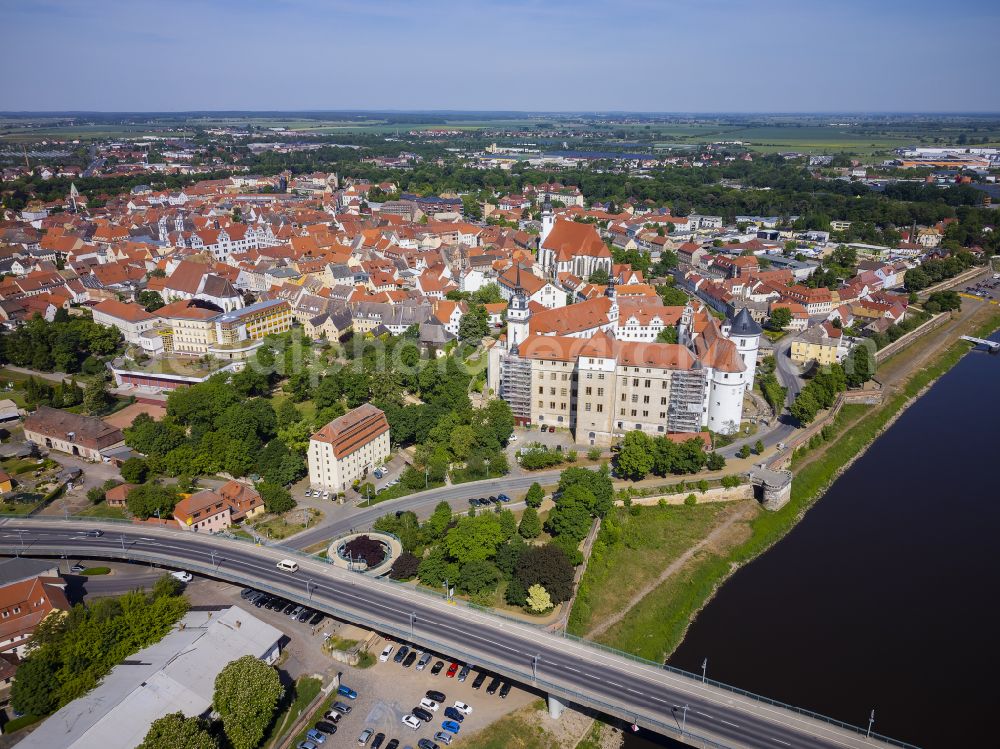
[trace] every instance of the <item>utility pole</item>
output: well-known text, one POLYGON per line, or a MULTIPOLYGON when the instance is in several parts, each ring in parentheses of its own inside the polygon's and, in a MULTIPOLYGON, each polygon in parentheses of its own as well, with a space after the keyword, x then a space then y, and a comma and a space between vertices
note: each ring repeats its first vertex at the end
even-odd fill
POLYGON ((706 674, 708 662, 708 658, 706 657, 703 662, 702 667, 702 680, 704 684, 706 680, 706 674))
POLYGON ((866 734, 866 738, 870 737, 874 721, 875 721, 875 711, 876 710, 872 709, 870 715, 866 734))

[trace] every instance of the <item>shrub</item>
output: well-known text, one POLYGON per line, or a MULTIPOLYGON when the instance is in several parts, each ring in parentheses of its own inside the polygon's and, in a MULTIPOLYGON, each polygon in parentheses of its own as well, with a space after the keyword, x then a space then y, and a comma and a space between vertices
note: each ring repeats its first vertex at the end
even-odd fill
POLYGON ((687 496, 684 501, 684 504, 688 506, 693 506, 697 504, 697 500, 696 496, 692 493, 687 496))

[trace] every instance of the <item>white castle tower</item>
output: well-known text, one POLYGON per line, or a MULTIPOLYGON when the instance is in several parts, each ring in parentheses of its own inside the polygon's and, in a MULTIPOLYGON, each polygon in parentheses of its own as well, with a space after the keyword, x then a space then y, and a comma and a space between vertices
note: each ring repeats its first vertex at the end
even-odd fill
POLYGON ((725 336, 734 342, 741 357, 746 367, 746 389, 752 389, 755 379, 755 369, 761 336, 763 332, 761 327, 751 316, 748 310, 745 306, 737 314, 734 318, 723 325, 722 331, 725 336))

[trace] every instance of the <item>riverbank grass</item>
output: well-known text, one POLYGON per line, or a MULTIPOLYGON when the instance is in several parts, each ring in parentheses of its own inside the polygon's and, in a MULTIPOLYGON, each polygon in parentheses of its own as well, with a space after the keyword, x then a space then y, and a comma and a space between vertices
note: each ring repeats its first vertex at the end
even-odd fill
MULTIPOLYGON (((598 638, 600 642, 656 662, 662 662, 680 643, 692 619, 714 592, 731 573, 765 551, 787 533, 848 465, 862 453, 914 398, 957 363, 969 351, 970 343, 957 341, 932 358, 928 364, 912 374, 880 406, 864 407, 868 412, 850 424, 850 417, 857 417, 858 409, 849 410, 830 441, 826 442, 812 459, 805 459, 794 475, 789 503, 779 511, 761 513, 750 522, 751 536, 727 553, 699 552, 691 562, 645 597, 619 622, 598 638)), ((971 335, 986 338, 1000 327, 1000 312, 994 312, 971 335)))
POLYGON ((733 508, 727 503, 708 503, 696 505, 634 506, 630 509, 615 507, 606 519, 594 546, 578 591, 568 626, 572 634, 583 636, 595 626, 626 607, 636 592, 656 579, 662 570, 689 548, 704 538, 724 514, 733 508))

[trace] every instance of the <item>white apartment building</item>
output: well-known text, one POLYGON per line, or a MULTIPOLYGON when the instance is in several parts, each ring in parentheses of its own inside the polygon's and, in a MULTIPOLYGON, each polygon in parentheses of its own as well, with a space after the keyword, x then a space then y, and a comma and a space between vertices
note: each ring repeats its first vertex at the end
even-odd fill
POLYGON ((350 486, 388 458, 390 443, 389 426, 383 411, 369 404, 364 404, 327 424, 311 437, 308 450, 308 466, 310 483, 312 487, 335 492, 345 492, 350 486))

